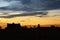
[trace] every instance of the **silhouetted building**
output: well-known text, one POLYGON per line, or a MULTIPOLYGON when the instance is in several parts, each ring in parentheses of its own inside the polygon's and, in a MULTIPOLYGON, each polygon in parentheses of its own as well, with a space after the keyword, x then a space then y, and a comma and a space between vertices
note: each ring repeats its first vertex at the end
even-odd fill
POLYGON ((52 28, 55 28, 55 25, 51 25, 52 28))
POLYGON ((7 24, 8 28, 10 25, 10 27, 14 26, 18 26, 16 27, 21 26, 20 24, 16 24, 12 23, 13 24, 7 24))
POLYGON ((12 23, 14 24, 7 24, 7 28, 5 30, 13 32, 11 31, 15 32, 13 31, 19 31, 21 29, 21 25, 20 24, 16 24, 12 23))
MULTIPOLYGON (((57 28, 53 25, 50 26, 52 27, 41 27, 39 23, 36 28, 36 26, 33 27, 35 28, 30 27, 32 28, 27 28, 27 26, 21 26, 20 24, 16 24, 12 23, 14 24, 7 24, 7 25, 6 29, 2 30, 0 26, 0 37, 1 35, 3 39, 3 36, 5 38, 6 36, 6 38, 14 39, 18 38, 16 39, 25 39, 23 40, 27 39, 30 40, 28 39, 32 40, 30 39, 37 40, 42 39, 43 40, 43 39, 51 38, 59 36, 60 36, 60 28, 57 28), (55 35, 56 35, 57 36, 55 36, 55 35), (13 37, 14 37, 15 38, 13 38, 13 37)), ((50 39, 48 39, 48 40, 49 40, 50 39)))

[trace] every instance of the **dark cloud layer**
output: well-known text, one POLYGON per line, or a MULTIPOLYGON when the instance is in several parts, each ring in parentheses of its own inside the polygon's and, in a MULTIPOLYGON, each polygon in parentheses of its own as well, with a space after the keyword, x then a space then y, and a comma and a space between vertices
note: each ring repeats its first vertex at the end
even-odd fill
MULTIPOLYGON (((19 14, 17 15, 12 15, 4 16, 0 16, 0 18, 10 18, 18 16, 30 16, 39 14, 46 15, 47 15, 48 11, 47 10, 49 10, 60 9, 60 0, 0 0, 0 10, 6 10, 19 11, 26 11, 26 13, 19 14), (42 11, 45 10, 47 11, 45 12, 34 12, 36 11, 42 11), (28 12, 32 12, 34 13, 27 13, 28 12)), ((6 15, 8 14, 7 12, 6 15)), ((3 14, 5 14, 4 12, 3 14)))
MULTIPOLYGON (((4 8, 1 4, 0 7, 1 10, 22 10, 22 11, 52 10, 52 9, 60 9, 60 0, 2 0, 2 1, 0 1, 0 2, 5 2, 3 4, 5 4, 4 8)), ((2 4, 2 3, 1 3, 2 4)))

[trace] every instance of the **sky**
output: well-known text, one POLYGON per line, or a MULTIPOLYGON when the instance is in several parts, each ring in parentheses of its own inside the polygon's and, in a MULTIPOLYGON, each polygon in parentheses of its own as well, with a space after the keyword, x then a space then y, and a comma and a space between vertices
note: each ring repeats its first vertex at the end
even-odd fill
POLYGON ((14 23, 12 22, 17 23, 21 23, 21 25, 35 25, 39 24, 43 25, 47 25, 51 24, 49 25, 54 24, 60 24, 59 21, 60 23, 60 18, 59 20, 60 16, 60 0, 0 0, 0 24, 1 22, 3 27, 4 26, 8 23, 14 23))
POLYGON ((0 0, 0 9, 3 10, 13 10, 26 11, 35 11, 46 10, 59 9, 60 7, 60 0, 0 0))

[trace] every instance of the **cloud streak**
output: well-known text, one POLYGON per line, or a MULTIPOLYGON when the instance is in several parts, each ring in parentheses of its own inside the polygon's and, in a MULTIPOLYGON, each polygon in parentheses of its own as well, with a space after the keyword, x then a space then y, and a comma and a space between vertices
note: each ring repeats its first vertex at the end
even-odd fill
POLYGON ((30 16, 41 15, 47 15, 47 12, 43 12, 37 11, 38 12, 34 11, 36 12, 21 12, 23 13, 18 12, 18 14, 14 14, 4 13, 2 14, 7 16, 0 16, 0 18, 10 18, 17 17, 22 16, 20 17, 25 16, 30 16))

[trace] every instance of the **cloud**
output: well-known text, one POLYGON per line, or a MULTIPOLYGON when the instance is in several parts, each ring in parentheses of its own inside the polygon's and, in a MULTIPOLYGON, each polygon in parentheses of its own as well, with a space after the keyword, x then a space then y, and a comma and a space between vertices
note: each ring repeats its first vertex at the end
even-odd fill
POLYGON ((6 16, 0 16, 0 18, 10 18, 17 17, 22 16, 20 17, 25 16, 30 16, 41 15, 47 15, 47 12, 37 11, 33 12, 16 12, 18 13, 14 12, 13 15, 11 11, 11 15, 9 12, 7 13, 8 12, 0 13, 1 14, 6 16), (15 14, 14 15, 14 13, 15 13, 15 14))
POLYGON ((48 10, 46 15, 36 15, 36 17, 56 17, 60 16, 60 9, 55 9, 57 10, 48 10))
POLYGON ((60 9, 60 0, 0 0, 1 6, 0 4, 0 9, 3 10, 15 10, 28 11, 34 11, 47 10, 60 9))
POLYGON ((48 12, 48 16, 59 16, 60 14, 60 9, 56 9, 58 10, 49 10, 48 12))
MULTIPOLYGON (((49 14, 49 17, 51 13, 49 13, 49 9, 50 10, 54 10, 59 9, 60 11, 60 0, 0 0, 0 10, 4 11, 5 10, 9 10, 14 12, 15 11, 23 11, 23 13, 16 14, 16 13, 13 15, 14 14, 8 15, 9 14, 11 13, 7 11, 8 12, 2 12, 3 15, 7 15, 8 16, 0 16, 2 19, 2 17, 5 18, 11 18, 17 16, 29 16, 40 15, 42 15, 37 17, 40 17, 44 15, 48 15, 49 14), (24 13, 25 10, 26 13, 24 13), (40 11, 45 11, 43 12, 40 11), (37 12, 38 11, 40 12, 37 12)), ((0 12, 0 14, 1 14, 1 13, 0 12)))

